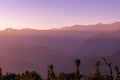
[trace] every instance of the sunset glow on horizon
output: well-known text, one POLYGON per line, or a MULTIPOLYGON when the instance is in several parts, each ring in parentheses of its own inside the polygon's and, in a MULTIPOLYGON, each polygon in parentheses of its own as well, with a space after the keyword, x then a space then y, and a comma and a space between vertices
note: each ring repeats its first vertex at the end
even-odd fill
POLYGON ((0 0, 0 80, 120 80, 120 40, 120 0, 0 0))
POLYGON ((120 5, 120 1, 118 0, 0 0, 0 30, 2 30, 6 28, 11 28, 20 29, 25 28, 38 29, 42 29, 59 28, 65 26, 67 26, 79 24, 83 25, 101 23, 111 23, 116 21, 120 21, 120 9, 119 11, 120 5))

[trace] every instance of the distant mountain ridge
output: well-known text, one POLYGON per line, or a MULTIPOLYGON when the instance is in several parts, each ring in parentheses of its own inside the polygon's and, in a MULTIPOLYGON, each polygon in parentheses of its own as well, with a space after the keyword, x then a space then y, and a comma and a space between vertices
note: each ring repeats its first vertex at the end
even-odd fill
POLYGON ((92 25, 76 25, 64 27, 61 28, 61 30, 74 30, 87 31, 114 31, 120 29, 120 22, 117 22, 109 24, 104 24, 100 23, 92 25))
POLYGON ((82 31, 114 31, 119 29, 120 31, 120 21, 116 22, 107 24, 101 23, 96 24, 84 25, 79 25, 79 24, 71 26, 62 26, 64 27, 57 29, 59 28, 54 28, 45 30, 41 30, 26 28, 20 29, 8 28, 4 29, 6 30, 0 30, 3 31, 52 31, 65 30, 69 30, 82 31))

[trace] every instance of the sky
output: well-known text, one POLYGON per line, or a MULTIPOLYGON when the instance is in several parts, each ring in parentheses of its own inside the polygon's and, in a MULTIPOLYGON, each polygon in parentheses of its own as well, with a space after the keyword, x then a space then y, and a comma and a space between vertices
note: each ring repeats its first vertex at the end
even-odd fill
POLYGON ((120 21, 120 0, 0 0, 0 29, 11 28, 19 29, 24 28, 41 29, 60 28, 64 26, 69 26, 78 24, 83 25, 93 24, 100 23, 110 23, 118 21, 120 21))

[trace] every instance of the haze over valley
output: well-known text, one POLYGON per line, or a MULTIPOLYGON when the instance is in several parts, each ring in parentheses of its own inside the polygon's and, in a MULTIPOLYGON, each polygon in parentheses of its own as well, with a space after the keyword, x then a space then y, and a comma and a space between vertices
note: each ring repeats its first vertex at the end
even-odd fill
MULTIPOLYGON (((81 64, 81 69, 82 73, 87 74, 85 73, 90 73, 95 70, 90 68, 93 66, 95 60, 100 59, 102 59, 102 57, 105 57, 115 63, 113 64, 116 65, 120 66, 120 64, 116 64, 120 62, 120 22, 115 22, 117 23, 107 24, 102 24, 90 25, 82 27, 81 25, 72 26, 68 27, 64 27, 60 29, 58 29, 52 30, 54 29, 46 30, 42 30, 26 29, 18 30, 10 28, 0 31, 0 65, 3 69, 3 73, 9 72, 13 72, 18 73, 22 72, 26 70, 35 70, 45 77, 46 77, 47 71, 47 65, 50 64, 54 64, 55 69, 56 73, 64 71, 69 72, 74 71, 74 59, 79 58, 83 61, 81 64)), ((103 62, 103 67, 105 66, 103 62)))

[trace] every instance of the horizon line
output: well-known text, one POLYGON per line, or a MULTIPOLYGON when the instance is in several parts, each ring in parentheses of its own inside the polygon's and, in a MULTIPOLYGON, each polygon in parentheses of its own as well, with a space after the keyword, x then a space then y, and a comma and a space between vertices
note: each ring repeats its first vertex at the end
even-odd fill
POLYGON ((120 21, 115 21, 117 22, 105 23, 102 22, 90 24, 77 24, 65 26, 61 26, 60 28, 52 27, 54 28, 43 28, 45 29, 41 28, 42 29, 35 28, 31 28, 27 27, 23 28, 17 28, 9 27, 2 29, 0 29, 0 31, 3 31, 9 29, 13 30, 11 29, 16 30, 44 30, 42 31, 47 30, 59 30, 65 27, 69 27, 67 28, 78 25, 79 26, 84 26, 88 27, 86 26, 97 25, 101 24, 104 25, 108 25, 116 23, 120 23, 120 21))

